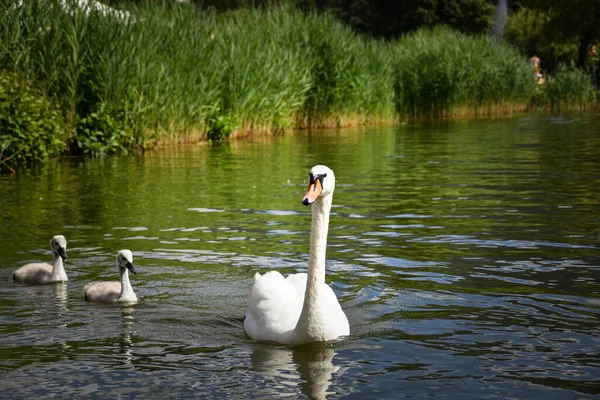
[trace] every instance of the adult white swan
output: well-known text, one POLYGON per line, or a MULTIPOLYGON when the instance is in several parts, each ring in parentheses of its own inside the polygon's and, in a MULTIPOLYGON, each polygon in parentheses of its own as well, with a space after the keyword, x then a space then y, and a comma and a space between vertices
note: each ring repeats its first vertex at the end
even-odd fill
POLYGON ((277 271, 270 271, 263 275, 255 274, 255 280, 244 323, 245 332, 254 340, 262 340, 294 345, 311 342, 332 340, 349 334, 349 323, 333 291, 325 282, 325 259, 329 219, 335 182, 334 172, 326 166, 318 165, 309 170, 308 190, 302 201, 304 205, 312 205, 312 223, 310 249, 308 265, 308 273, 293 274, 285 278, 277 271))
POLYGON ((13 280, 30 284, 44 284, 68 281, 68 279, 62 262, 67 259, 66 248, 68 243, 63 235, 55 235, 50 242, 50 246, 53 254, 53 260, 52 264, 46 263, 33 263, 27 264, 13 272, 13 280))
POLYGON ((116 263, 120 273, 120 282, 113 281, 107 282, 97 282, 86 284, 84 288, 84 294, 85 300, 89 301, 111 303, 119 302, 124 303, 132 303, 137 302, 137 297, 130 283, 128 270, 135 274, 136 272, 132 263, 133 259, 131 250, 123 249, 117 254, 116 263))

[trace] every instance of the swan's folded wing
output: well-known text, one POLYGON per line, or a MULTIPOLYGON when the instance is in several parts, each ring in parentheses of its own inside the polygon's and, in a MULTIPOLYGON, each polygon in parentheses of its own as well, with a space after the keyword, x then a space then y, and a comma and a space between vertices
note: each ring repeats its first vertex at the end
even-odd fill
POLYGON ((339 302, 337 297, 331 287, 324 283, 321 289, 322 295, 319 307, 325 316, 328 323, 327 328, 329 332, 328 336, 333 337, 347 336, 350 334, 349 323, 347 318, 339 302))
POLYGON ((295 295, 302 304, 304 300, 304 295, 306 290, 307 278, 307 273, 298 273, 290 275, 286 278, 286 282, 293 287, 295 291, 295 295))
POLYGON ((106 302, 116 302, 120 295, 121 286, 120 282, 93 282, 85 285, 84 290, 84 298, 89 301, 106 302))
POLYGON ((13 279, 23 282, 36 283, 47 283, 51 281, 52 269, 52 265, 45 263, 32 263, 21 267, 13 273, 13 279))
POLYGON ((306 282, 306 274, 294 274, 285 279, 278 271, 270 271, 262 276, 256 275, 251 297, 244 324, 245 329, 249 336, 256 340, 269 340, 283 343, 289 339, 290 340, 301 312, 306 282))

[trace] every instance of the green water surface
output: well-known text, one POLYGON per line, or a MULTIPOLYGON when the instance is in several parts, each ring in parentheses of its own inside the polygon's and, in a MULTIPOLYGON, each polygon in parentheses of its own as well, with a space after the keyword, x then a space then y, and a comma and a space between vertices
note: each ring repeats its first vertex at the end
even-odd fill
POLYGON ((155 150, 139 156, 63 159, 14 176, 0 175, 0 398, 107 398, 111 397, 196 398, 366 398, 389 399, 432 396, 443 398, 584 398, 600 393, 600 205, 600 122, 595 115, 413 123, 396 126, 296 133, 214 146, 196 145, 155 150), (310 209, 301 204, 310 167, 324 163, 335 171, 337 180, 327 253, 327 278, 349 319, 352 335, 337 342, 294 348, 252 341, 244 334, 242 321, 254 273, 276 269, 284 274, 305 271, 309 245, 310 209), (122 248, 132 249, 137 273, 131 279, 140 302, 133 306, 110 306, 85 303, 82 286, 93 280, 118 280, 115 255, 122 248), (67 285, 29 286, 13 283, 10 274, 26 262, 50 260, 49 239, 59 233, 68 238, 67 285))

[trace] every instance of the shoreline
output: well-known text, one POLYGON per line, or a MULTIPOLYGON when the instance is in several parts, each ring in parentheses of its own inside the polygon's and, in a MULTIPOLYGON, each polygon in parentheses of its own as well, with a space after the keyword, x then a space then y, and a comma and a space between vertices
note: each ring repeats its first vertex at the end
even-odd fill
POLYGON ((578 114, 584 114, 600 112, 600 103, 593 107, 582 108, 577 106, 565 107, 532 106, 531 104, 513 105, 507 108, 494 106, 484 107, 486 111, 475 110, 471 107, 463 107, 444 116, 434 116, 402 117, 397 116, 384 118, 372 118, 360 121, 355 118, 339 118, 344 121, 351 121, 341 124, 332 123, 307 126, 291 127, 272 129, 266 127, 255 129, 247 128, 233 130, 230 135, 220 140, 210 140, 206 131, 200 134, 198 130, 192 130, 192 134, 183 134, 176 137, 168 137, 174 135, 168 134, 156 139, 149 138, 144 142, 146 150, 153 148, 162 148, 192 144, 218 142, 251 140, 261 138, 268 138, 300 131, 313 131, 318 132, 324 130, 351 129, 399 124, 405 124, 413 122, 434 121, 448 121, 490 119, 524 116, 535 114, 553 114, 557 113, 578 114))

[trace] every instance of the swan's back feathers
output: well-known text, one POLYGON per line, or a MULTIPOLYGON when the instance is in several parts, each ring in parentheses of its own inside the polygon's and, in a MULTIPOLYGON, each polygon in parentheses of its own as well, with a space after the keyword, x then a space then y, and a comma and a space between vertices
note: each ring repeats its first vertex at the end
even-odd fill
POLYGON ((274 300, 278 301, 282 296, 301 295, 303 298, 306 285, 306 281, 307 277, 306 273, 292 274, 285 278, 277 271, 270 271, 261 276, 258 272, 254 275, 255 282, 252 291, 252 298, 254 301, 269 300, 274 300), (289 293, 289 289, 299 293, 289 293))
POLYGON ((46 263, 31 263, 24 266, 16 270, 13 274, 13 279, 20 282, 35 283, 40 284, 53 282, 51 281, 52 275, 53 265, 46 263))
POLYGON ((120 294, 121 290, 121 282, 114 282, 101 282, 87 283, 84 287, 85 300, 96 302, 110 302, 110 303, 119 301, 120 294))
POLYGON ((305 273, 289 275, 286 279, 278 271, 270 271, 261 276, 257 273, 244 323, 244 327, 249 336, 254 340, 275 341, 282 343, 291 343, 296 325, 302 309, 307 276, 305 273))

